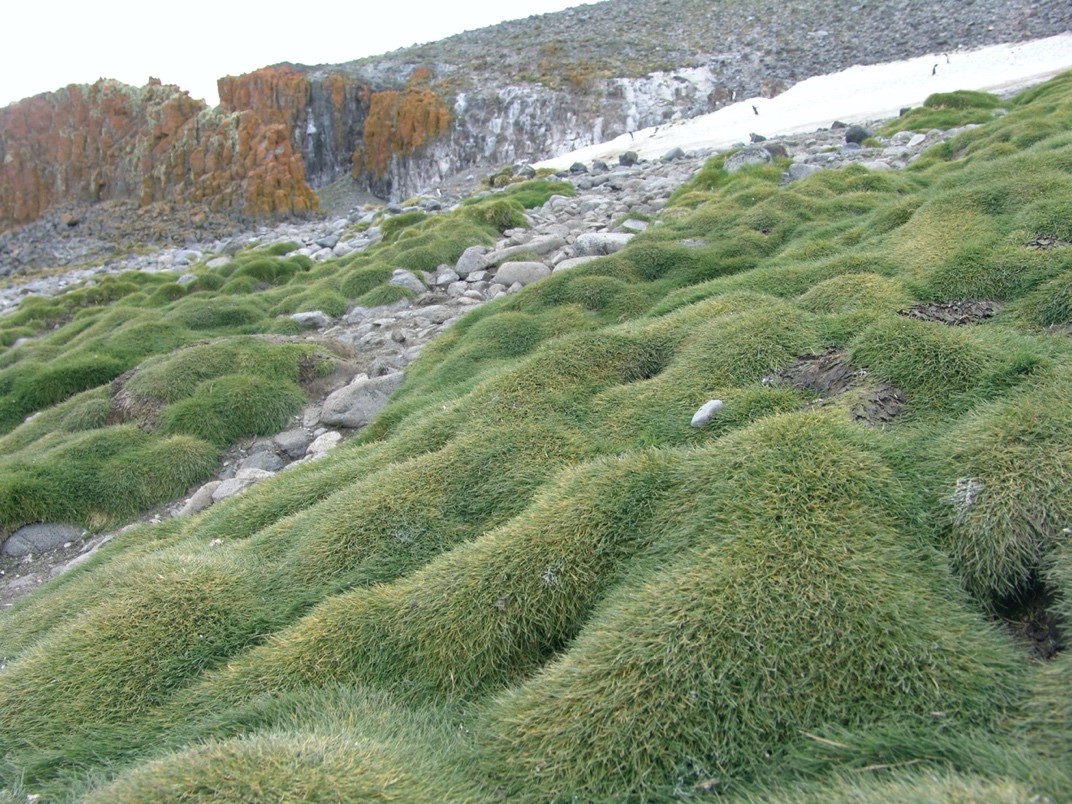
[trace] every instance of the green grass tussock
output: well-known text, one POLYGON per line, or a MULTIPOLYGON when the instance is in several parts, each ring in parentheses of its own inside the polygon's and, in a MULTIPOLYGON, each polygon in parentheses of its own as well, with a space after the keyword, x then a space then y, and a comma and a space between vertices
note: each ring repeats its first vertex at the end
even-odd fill
POLYGON ((523 685, 499 697, 488 709, 485 768, 513 794, 537 786, 549 797, 618 798, 629 795, 664 797, 678 786, 711 777, 746 779, 774 768, 787 743, 826 724, 877 725, 890 717, 909 716, 920 729, 936 728, 934 711, 955 722, 987 723, 1020 695, 1020 674, 1010 646, 951 593, 941 562, 906 546, 895 530, 898 501, 890 493, 889 471, 859 446, 848 426, 800 414, 772 418, 726 437, 713 449, 685 462, 696 494, 684 526, 698 529, 695 548, 663 570, 613 595, 566 654, 523 685))
POLYGON ((1037 581, 1052 560, 1053 551, 1067 538, 1066 529, 1072 517, 1072 383, 1066 374, 1055 382, 1036 383, 1012 399, 979 408, 949 433, 936 449, 948 467, 943 476, 941 504, 942 539, 966 588, 989 605, 1029 592, 1028 585, 1037 581))
MULTIPOLYGON (((1072 662, 1067 647, 1072 611, 1072 293, 1072 74, 1003 102, 975 92, 934 96, 891 127, 982 123, 932 147, 904 171, 830 170, 783 185, 784 160, 727 174, 714 157, 625 249, 482 305, 454 323, 407 368, 405 382, 376 420, 323 459, 294 467, 198 515, 124 531, 89 558, 0 615, 0 797, 141 801, 168 799, 661 800, 709 795, 736 801, 1064 800, 1072 786, 1072 662), (724 405, 705 426, 691 427, 693 412, 713 398, 724 405), (968 310, 955 326, 940 312, 968 310)), ((182 289, 168 276, 124 274, 52 299, 27 299, 0 323, 0 534, 32 521, 66 521, 99 529, 124 522, 208 476, 235 440, 280 429, 335 358, 296 331, 290 312, 388 306, 412 295, 387 283, 397 267, 426 272, 526 221, 525 212, 573 188, 557 181, 513 182, 502 172, 495 188, 448 212, 380 216, 382 240, 357 253, 313 263, 288 244, 243 251, 182 289)))

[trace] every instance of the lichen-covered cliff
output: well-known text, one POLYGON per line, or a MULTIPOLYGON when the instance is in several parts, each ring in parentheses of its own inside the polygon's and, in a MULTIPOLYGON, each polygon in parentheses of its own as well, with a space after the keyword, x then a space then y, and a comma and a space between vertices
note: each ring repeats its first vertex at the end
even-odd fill
POLYGON ((92 202, 122 199, 145 205, 164 200, 200 203, 211 209, 255 216, 306 212, 317 208, 316 196, 306 182, 301 155, 295 151, 287 128, 249 110, 210 109, 178 88, 152 81, 140 89, 106 79, 91 85, 72 85, 0 109, 0 229, 31 221, 53 206, 71 202, 92 202))
POLYGON ((175 87, 154 82, 139 89, 104 80, 90 86, 71 86, 0 109, 0 231, 31 220, 60 204, 122 199, 145 205, 159 201, 186 202, 245 216, 303 214, 317 208, 315 190, 347 176, 382 198, 401 199, 454 174, 512 162, 544 158, 641 128, 700 114, 749 95, 773 95, 800 79, 849 66, 1061 33, 1072 26, 1072 6, 1065 0, 880 0, 851 6, 832 0, 787 5, 777 0, 609 0, 566 11, 507 23, 382 56, 330 67, 279 65, 219 81, 221 106, 210 110, 175 87))

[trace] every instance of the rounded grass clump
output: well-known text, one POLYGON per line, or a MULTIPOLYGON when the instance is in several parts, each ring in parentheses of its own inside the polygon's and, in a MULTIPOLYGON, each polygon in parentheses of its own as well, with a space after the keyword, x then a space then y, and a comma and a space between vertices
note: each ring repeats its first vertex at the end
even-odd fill
POLYGON ((967 331, 900 317, 886 317, 878 319, 849 344, 853 362, 870 370, 874 376, 892 383, 906 393, 910 410, 921 414, 956 410, 972 403, 972 398, 997 367, 997 356, 988 344, 967 331))
POLYGON ((815 314, 838 314, 863 310, 891 313, 907 307, 914 299, 900 281, 869 273, 841 275, 818 283, 798 297, 797 302, 803 309, 815 314))
POLYGON ((746 312, 714 317, 698 325, 679 349, 673 361, 673 369, 684 374, 708 378, 707 383, 721 385, 742 385, 759 381, 765 376, 791 363, 796 356, 815 353, 820 347, 817 324, 814 317, 787 303, 779 303, 746 312))
POLYGON ((426 213, 418 211, 410 211, 386 218, 379 224, 384 243, 390 243, 399 239, 400 235, 410 227, 427 220, 430 216, 426 213))
POLYGON ((232 278, 249 277, 258 282, 273 286, 285 285, 299 273, 308 269, 308 264, 294 259, 274 259, 261 257, 242 263, 232 274, 232 278))
POLYGON ((0 398, 0 432, 6 432, 14 428, 29 414, 63 401, 79 393, 111 381, 129 367, 124 362, 108 355, 90 353, 63 357, 42 364, 24 362, 3 372, 7 377, 0 377, 0 389, 8 388, 7 393, 0 398))
POLYGON ((265 312, 255 300, 243 300, 206 298, 192 296, 173 306, 165 315, 164 320, 197 332, 234 330, 254 327, 265 319, 265 312))
POLYGON ((196 554, 158 554, 137 564, 111 568, 126 575, 127 585, 113 588, 111 596, 54 629, 0 674, 0 707, 8 724, 0 735, 0 748, 10 756, 63 742, 73 751, 86 750, 96 729, 128 721, 143 715, 167 699, 177 688, 250 641, 259 630, 259 598, 249 564, 241 564, 221 551, 196 554))
POLYGON ((361 297, 376 288, 387 283, 393 272, 392 268, 383 264, 373 264, 354 269, 349 272, 342 281, 340 288, 342 295, 350 299, 361 297))
POLYGON ((85 433, 59 434, 37 440, 22 451, 0 458, 0 528, 12 528, 35 522, 76 522, 86 525, 100 525, 100 520, 111 521, 120 516, 130 516, 150 506, 182 494, 191 484, 207 477, 216 468, 217 450, 205 442, 185 437, 158 439, 131 425, 96 428, 85 433))
POLYGON ((184 494, 193 484, 209 477, 218 467, 218 450, 205 440, 182 435, 163 438, 153 438, 137 448, 104 463, 98 470, 108 495, 101 507, 115 514, 134 515, 162 501, 172 500, 184 494))
MULTIPOLYGON (((460 214, 466 219, 485 227, 489 227, 499 232, 503 232, 512 228, 522 228, 527 226, 527 222, 524 212, 525 208, 520 199, 512 198, 492 198, 469 205, 463 205, 460 210, 460 214)), ((526 200, 535 201, 535 197, 526 200)))
POLYGON ((529 353, 544 340, 544 328, 540 317, 520 312, 503 312, 476 322, 465 332, 457 351, 465 350, 467 345, 482 357, 497 358, 509 358, 518 357, 529 353))
POLYGON ((671 542, 657 539, 659 513, 676 456, 655 451, 585 465, 560 473, 524 511, 504 525, 450 551, 394 583, 359 589, 331 598, 237 665, 220 682, 228 690, 289 688, 297 684, 323 685, 335 680, 390 691, 396 699, 428 701, 452 697, 472 697, 520 679, 540 665, 575 634, 597 601, 621 576, 628 561, 650 549, 665 555, 673 552, 671 542))
POLYGON ((283 429, 292 416, 306 399, 297 386, 284 380, 261 377, 245 373, 237 373, 220 376, 201 383, 189 397, 167 406, 161 414, 160 431, 166 434, 185 434, 219 446, 225 446, 243 436, 272 434, 283 429))
POLYGON ((387 697, 355 687, 332 687, 258 699, 243 708, 222 713, 214 719, 224 735, 138 766, 89 792, 87 802, 149 802, 206 799, 253 802, 269 798, 276 801, 479 801, 486 795, 458 760, 467 746, 466 731, 453 711, 427 707, 418 712, 398 706, 387 697), (314 728, 305 722, 308 712, 321 713, 314 728))
POLYGON ((1053 551, 1067 536, 1065 530, 1072 521, 1072 381, 1066 373, 1056 378, 1039 377, 1013 399, 992 403, 973 412, 934 445, 934 452, 943 465, 939 520, 943 524, 940 539, 965 587, 988 606, 1026 592, 1049 564, 1053 551))
POLYGON ((1061 271, 1072 269, 1072 249, 1067 254, 1027 249, 1020 245, 987 244, 962 246, 948 259, 937 264, 922 278, 917 290, 921 296, 938 300, 962 299, 1011 300, 1018 298, 1061 271))
POLYGON ((372 308, 394 304, 397 302, 413 300, 416 296, 411 289, 393 285, 381 285, 371 289, 356 299, 356 305, 372 308))
POLYGON ((939 560, 910 548, 896 526, 898 502, 893 477, 873 454, 855 443, 857 430, 824 417, 796 414, 767 418, 696 453, 681 469, 684 482, 675 496, 697 546, 667 566, 613 593, 564 654, 527 682, 497 698, 485 711, 481 769, 510 796, 536 790, 545 798, 659 798, 708 778, 747 779, 777 768, 780 754, 803 733, 837 724, 853 729, 903 718, 924 733, 956 724, 989 724, 1020 696, 1021 674, 1011 646, 958 599, 939 560))
POLYGON ((317 347, 301 344, 276 344, 253 337, 234 337, 213 342, 193 344, 183 349, 145 361, 125 384, 126 390, 137 395, 167 402, 174 402, 192 395, 204 381, 229 374, 242 373, 272 381, 277 380, 293 384, 299 381, 303 363, 319 363, 330 359, 317 347))
POLYGON ((1031 324, 1044 327, 1051 327, 1072 324, 1072 271, 1067 271, 1053 279, 1040 285, 1035 291, 1023 298, 1017 308, 1020 315, 1031 324))

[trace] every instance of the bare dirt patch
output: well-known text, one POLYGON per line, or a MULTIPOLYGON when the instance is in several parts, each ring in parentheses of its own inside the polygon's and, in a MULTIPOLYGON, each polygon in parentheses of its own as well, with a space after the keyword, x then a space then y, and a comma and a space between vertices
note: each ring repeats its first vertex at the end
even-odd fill
POLYGON ((924 321, 934 322, 952 326, 961 326, 981 323, 991 318, 1001 310, 1001 304, 993 301, 954 300, 955 301, 922 303, 898 312, 902 316, 924 321))
POLYGON ((852 364, 844 350, 830 349, 820 354, 799 356, 792 365, 763 379, 765 385, 794 388, 815 394, 819 398, 809 403, 808 407, 822 406, 850 396, 849 408, 852 419, 873 426, 889 423, 901 413, 906 403, 904 393, 892 384, 872 382, 867 370, 852 364))
POLYGON ((1011 634, 1015 642, 1037 659, 1046 660, 1052 659, 1065 648, 1065 624, 1053 613, 1054 592, 1045 585, 1035 582, 1022 594, 1012 599, 1000 602, 995 612, 999 621, 1011 634))

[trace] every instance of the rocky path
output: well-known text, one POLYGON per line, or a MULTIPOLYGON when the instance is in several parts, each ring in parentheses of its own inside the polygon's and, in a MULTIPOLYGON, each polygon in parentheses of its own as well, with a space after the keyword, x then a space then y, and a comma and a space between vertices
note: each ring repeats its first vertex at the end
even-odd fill
MULTIPOLYGON (((398 269, 390 281, 415 291, 416 299, 376 308, 354 307, 338 321, 317 310, 304 311, 293 316, 309 329, 303 338, 332 343, 347 359, 313 391, 313 397, 287 430, 273 437, 244 441, 228 451, 215 478, 197 488, 187 498, 145 513, 140 522, 192 515, 294 465, 321 458, 372 419, 402 382, 404 371, 428 343, 468 311, 503 294, 513 293, 547 276, 620 249, 661 211, 672 192, 694 175, 712 153, 672 151, 659 160, 641 161, 626 153, 617 164, 577 164, 562 176, 578 189, 575 197, 556 196, 529 214, 531 227, 508 231, 494 247, 473 246, 453 265, 420 275, 398 269)), ((348 217, 258 229, 229 239, 175 248, 41 277, 0 290, 0 311, 30 292, 49 296, 107 273, 134 270, 176 273, 180 282, 187 266, 211 253, 226 261, 228 251, 252 243, 301 242, 301 251, 317 262, 367 248, 379 238, 377 226, 356 235, 347 235, 353 223, 372 220, 372 213, 355 209, 348 217)), ((898 133, 874 149, 846 142, 846 128, 837 126, 804 135, 748 144, 726 165, 728 169, 786 154, 794 160, 783 181, 792 182, 818 171, 859 163, 872 170, 893 170, 906 166, 926 148, 959 132, 898 133)), ((83 561, 116 534, 91 535, 59 524, 23 528, 4 543, 0 564, 0 607, 5 607, 54 576, 83 561)), ((432 212, 445 208, 440 200, 427 200, 423 209, 432 212)), ((395 206, 389 212, 409 211, 395 206)))

